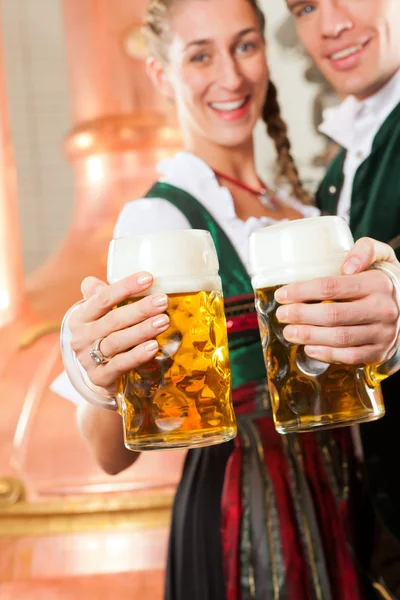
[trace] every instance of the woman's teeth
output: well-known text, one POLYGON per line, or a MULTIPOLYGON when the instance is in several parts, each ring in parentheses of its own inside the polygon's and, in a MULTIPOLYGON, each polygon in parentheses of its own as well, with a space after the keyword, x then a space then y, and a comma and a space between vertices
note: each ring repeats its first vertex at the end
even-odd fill
POLYGON ((245 98, 237 101, 227 102, 225 102, 211 103, 211 107, 217 110, 222 111, 232 111, 237 110, 243 107, 246 103, 248 99, 249 98, 245 98))

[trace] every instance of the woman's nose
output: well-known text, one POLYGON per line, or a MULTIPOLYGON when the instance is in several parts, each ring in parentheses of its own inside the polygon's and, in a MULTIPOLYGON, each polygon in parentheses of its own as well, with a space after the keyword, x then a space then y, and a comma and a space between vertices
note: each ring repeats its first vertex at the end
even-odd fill
POLYGON ((225 58, 221 61, 219 70, 218 75, 218 81, 220 85, 231 91, 236 91, 241 86, 243 79, 243 75, 241 71, 240 66, 236 60, 231 56, 225 58))

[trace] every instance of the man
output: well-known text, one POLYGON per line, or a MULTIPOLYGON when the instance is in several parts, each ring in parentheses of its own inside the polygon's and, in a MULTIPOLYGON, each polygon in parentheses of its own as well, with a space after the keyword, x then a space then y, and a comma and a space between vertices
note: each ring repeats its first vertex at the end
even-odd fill
MULTIPOLYGON (((345 100, 321 126, 321 130, 343 148, 331 165, 317 193, 317 202, 323 214, 339 214, 348 220, 355 238, 368 236, 390 244, 400 257, 400 0, 286 0, 294 19, 300 41, 325 77, 345 100)), ((397 373, 382 383, 387 413, 386 417, 378 422, 361 426, 361 437, 368 484, 376 512, 384 526, 382 531, 377 571, 392 581, 391 588, 400 591, 399 572, 399 561, 400 553, 400 479, 398 474, 400 458, 400 375, 397 373), (394 565, 390 574, 382 564, 391 560, 394 565), (388 554, 387 560, 382 558, 382 551, 388 554)))
POLYGON ((341 96, 349 96, 321 127, 321 131, 328 135, 343 148, 331 166, 318 192, 318 202, 323 212, 348 217, 355 238, 367 236, 389 243, 400 253, 400 46, 399 39, 400 17, 400 0, 287 0, 295 21, 298 35, 302 44, 322 73, 341 96))

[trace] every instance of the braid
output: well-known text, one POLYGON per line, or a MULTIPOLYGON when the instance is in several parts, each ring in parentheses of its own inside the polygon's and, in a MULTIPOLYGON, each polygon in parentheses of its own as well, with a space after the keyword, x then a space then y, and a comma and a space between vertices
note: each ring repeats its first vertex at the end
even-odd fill
POLYGON ((281 115, 280 107, 278 101, 277 94, 277 90, 274 84, 270 81, 267 95, 263 110, 262 118, 266 124, 269 137, 274 141, 277 152, 277 159, 280 177, 285 177, 291 185, 293 196, 305 204, 312 204, 312 199, 308 192, 304 189, 294 160, 290 152, 291 146, 288 136, 287 126, 281 115))

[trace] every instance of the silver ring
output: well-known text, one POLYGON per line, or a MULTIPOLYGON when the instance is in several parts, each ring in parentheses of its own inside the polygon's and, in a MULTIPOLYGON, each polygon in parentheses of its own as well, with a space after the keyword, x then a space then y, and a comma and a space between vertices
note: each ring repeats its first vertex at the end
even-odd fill
POLYGON ((89 354, 91 359, 98 365, 107 363, 110 359, 105 356, 100 349, 100 345, 104 338, 100 338, 94 342, 91 348, 91 350, 89 354))

